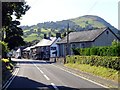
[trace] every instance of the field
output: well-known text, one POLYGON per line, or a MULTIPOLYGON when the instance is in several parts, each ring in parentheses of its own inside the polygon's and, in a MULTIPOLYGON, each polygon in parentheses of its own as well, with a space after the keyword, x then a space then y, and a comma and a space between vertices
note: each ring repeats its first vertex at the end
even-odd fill
POLYGON ((26 37, 23 37, 25 41, 30 42, 34 40, 39 40, 43 39, 44 35, 45 34, 49 35, 47 34, 51 33, 51 36, 55 36, 56 34, 54 33, 58 31, 56 29, 55 32, 52 32, 51 29, 44 29, 42 28, 40 32, 40 36, 38 33, 38 30, 36 29, 34 29, 31 33, 30 30, 24 30, 24 35, 25 33, 26 37))

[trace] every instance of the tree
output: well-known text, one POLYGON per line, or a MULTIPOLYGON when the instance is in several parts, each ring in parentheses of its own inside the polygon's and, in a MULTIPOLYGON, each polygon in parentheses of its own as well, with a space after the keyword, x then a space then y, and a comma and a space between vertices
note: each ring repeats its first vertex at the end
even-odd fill
POLYGON ((24 44, 23 38, 21 37, 23 34, 23 32, 21 28, 17 26, 21 25, 20 24, 20 22, 18 20, 23 16, 21 15, 25 15, 26 11, 27 11, 31 8, 24 2, 2 2, 2 32, 6 34, 3 34, 2 40, 6 42, 7 44, 8 42, 8 46, 11 50, 12 49, 16 47, 24 44), (12 16, 16 17, 15 18, 15 20, 13 20, 12 16))
POLYGON ((38 28, 37 31, 38 37, 40 37, 41 29, 42 28, 38 28))
POLYGON ((0 41, 0 45, 2 48, 0 48, 0 51, 2 51, 2 54, 1 54, 3 58, 6 57, 7 54, 6 54, 10 50, 8 49, 7 43, 4 42, 2 41, 0 41), (2 49, 2 50, 1 50, 2 49))

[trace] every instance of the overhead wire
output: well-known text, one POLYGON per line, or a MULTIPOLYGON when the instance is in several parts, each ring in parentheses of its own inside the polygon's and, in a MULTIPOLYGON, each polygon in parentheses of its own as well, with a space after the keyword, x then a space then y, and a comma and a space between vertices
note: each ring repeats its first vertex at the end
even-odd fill
POLYGON ((86 14, 86 15, 89 14, 98 3, 98 0, 96 0, 94 4, 90 7, 86 14))

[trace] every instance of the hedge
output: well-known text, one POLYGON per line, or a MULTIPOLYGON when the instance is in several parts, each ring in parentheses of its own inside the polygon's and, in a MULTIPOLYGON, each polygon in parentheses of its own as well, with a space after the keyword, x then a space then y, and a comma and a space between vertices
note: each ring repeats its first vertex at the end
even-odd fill
POLYGON ((108 68, 111 68, 116 70, 120 70, 120 57, 105 56, 83 56, 76 55, 72 56, 67 56, 66 59, 66 63, 73 63, 84 64, 88 64, 92 66, 100 66, 108 68))
POLYGON ((105 46, 97 47, 93 46, 95 47, 85 48, 72 48, 73 52, 75 55, 88 56, 94 55, 103 56, 120 56, 120 42, 116 41, 113 41, 111 46, 105 46))
POLYGON ((84 48, 74 48, 72 49, 74 54, 76 55, 87 56, 95 55, 102 56, 120 56, 120 45, 111 45, 113 46, 108 46, 98 47, 84 48))

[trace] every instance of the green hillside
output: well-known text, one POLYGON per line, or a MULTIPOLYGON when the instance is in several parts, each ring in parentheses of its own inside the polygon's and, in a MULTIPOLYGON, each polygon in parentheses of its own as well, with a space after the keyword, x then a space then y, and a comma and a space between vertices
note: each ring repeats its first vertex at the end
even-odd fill
POLYGON ((50 22, 38 23, 37 25, 27 26, 21 26, 22 30, 23 28, 24 35, 23 37, 25 41, 32 42, 30 41, 37 40, 41 40, 44 36, 44 34, 48 34, 47 35, 51 33, 51 36, 55 36, 57 32, 60 32, 62 35, 63 36, 65 35, 66 29, 69 22, 69 30, 72 31, 78 31, 89 30, 98 28, 107 27, 111 28, 116 34, 119 31, 103 19, 101 17, 90 15, 84 15, 86 16, 82 16, 77 18, 66 20, 59 21, 55 22, 50 22))
POLYGON ((41 40, 44 37, 44 34, 47 34, 48 35, 51 32, 51 36, 55 36, 56 34, 54 32, 51 32, 51 30, 50 29, 43 29, 43 27, 40 32, 38 32, 38 29, 32 29, 32 31, 31 30, 23 30, 24 33, 24 36, 23 37, 25 41, 30 42, 34 40, 41 40), (40 34, 39 33, 40 33, 40 34))
POLYGON ((91 18, 93 17, 88 16, 90 17, 85 16, 87 17, 83 16, 85 17, 81 17, 74 19, 70 20, 76 23, 76 24, 83 28, 85 28, 90 25, 94 27, 99 27, 97 28, 105 27, 104 23, 101 22, 97 20, 97 17, 91 18))

